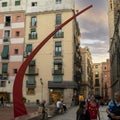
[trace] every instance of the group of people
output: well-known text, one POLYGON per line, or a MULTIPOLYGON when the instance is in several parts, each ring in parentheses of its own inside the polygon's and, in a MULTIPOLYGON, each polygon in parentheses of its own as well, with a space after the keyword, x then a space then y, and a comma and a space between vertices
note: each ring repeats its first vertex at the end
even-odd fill
POLYGON ((97 118, 100 120, 99 108, 99 104, 97 103, 94 95, 91 95, 90 98, 84 101, 81 101, 79 105, 79 107, 76 113, 76 120, 97 120, 97 118))
MULTIPOLYGON (((76 120, 100 120, 99 105, 99 104, 96 100, 94 95, 91 95, 90 98, 84 101, 81 101, 79 105, 79 107, 76 113, 76 120)), ((120 120, 120 90, 117 90, 114 94, 114 99, 111 100, 108 104, 106 111, 108 115, 108 120, 120 120)))
POLYGON ((61 99, 57 99, 56 106, 57 109, 57 113, 62 113, 67 111, 67 108, 65 104, 64 104, 62 99, 60 100, 61 99))

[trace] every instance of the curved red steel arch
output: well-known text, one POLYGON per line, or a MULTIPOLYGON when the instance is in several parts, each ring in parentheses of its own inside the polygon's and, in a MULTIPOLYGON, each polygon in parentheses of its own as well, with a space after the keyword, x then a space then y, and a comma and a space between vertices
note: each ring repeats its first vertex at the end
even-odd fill
POLYGON ((24 115, 28 114, 27 113, 27 111, 23 101, 22 90, 23 78, 27 67, 30 62, 37 53, 45 44, 56 32, 68 23, 73 19, 80 15, 80 14, 84 12, 93 6, 91 5, 87 7, 76 14, 67 20, 62 24, 59 26, 44 39, 33 51, 26 59, 21 66, 15 78, 13 89, 13 97, 14 113, 14 118, 24 115))

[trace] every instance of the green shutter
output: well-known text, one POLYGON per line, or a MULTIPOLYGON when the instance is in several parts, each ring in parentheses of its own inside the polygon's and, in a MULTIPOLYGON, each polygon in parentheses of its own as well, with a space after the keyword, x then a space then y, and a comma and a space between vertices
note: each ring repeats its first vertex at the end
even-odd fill
POLYGON ((7 2, 2 2, 2 7, 7 7, 7 2))
POLYGON ((8 64, 2 64, 2 73, 7 73, 8 71, 8 64))
POLYGON ((27 52, 32 52, 32 44, 27 44, 26 47, 26 52, 29 53, 27 52))
POLYGON ((32 76, 28 77, 28 84, 31 85, 35 84, 35 76, 32 76))
POLYGON ((61 14, 56 14, 56 25, 62 24, 61 23, 61 14))
POLYGON ((7 45, 6 44, 3 48, 2 53, 1 57, 2 55, 2 59, 8 59, 9 55, 9 46, 7 45))
POLYGON ((61 41, 57 42, 55 42, 55 46, 57 47, 61 46, 61 41))
POLYGON ((35 60, 32 60, 29 65, 34 66, 35 66, 35 60))
POLYGON ((20 5, 20 1, 15 1, 15 6, 19 6, 20 5))
POLYGON ((54 75, 53 77, 53 81, 56 82, 62 82, 63 80, 63 76, 61 75, 54 75))

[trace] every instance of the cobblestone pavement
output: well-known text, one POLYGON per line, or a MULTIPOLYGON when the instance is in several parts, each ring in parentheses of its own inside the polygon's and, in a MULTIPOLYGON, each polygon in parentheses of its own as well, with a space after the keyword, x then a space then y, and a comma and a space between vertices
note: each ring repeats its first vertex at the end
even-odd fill
MULTIPOLYGON (((79 107, 74 107, 70 109, 69 108, 68 112, 61 115, 56 116, 50 119, 51 120, 76 120, 76 112, 78 108, 79 107)), ((100 120, 107 120, 108 119, 107 116, 106 110, 106 106, 101 107, 103 106, 101 106, 99 110, 100 112, 100 120)))
MULTIPOLYGON (((13 107, 12 106, 6 107, 7 106, 3 107, 0 106, 0 120, 13 120, 14 116, 13 118, 13 107)), ((38 106, 30 106, 28 107, 27 108, 27 112, 30 113, 36 112, 38 110, 38 106)))
MULTIPOLYGON (((48 119, 51 120, 76 120, 76 112, 78 108, 78 106, 74 106, 76 107, 71 107, 67 112, 61 115, 53 116, 55 117, 48 119)), ((0 107, 0 120, 13 120, 13 107, 0 107)), ((106 110, 106 106, 102 106, 104 107, 100 107, 100 115, 101 119, 99 120, 107 120, 108 118, 107 117, 106 110)), ((30 106, 28 107, 27 108, 27 112, 30 113, 36 112, 38 110, 38 106, 30 106)))
POLYGON ((50 119, 51 120, 76 120, 76 112, 78 108, 78 105, 77 107, 73 107, 69 109, 68 110, 66 113, 59 115, 56 116, 50 119))

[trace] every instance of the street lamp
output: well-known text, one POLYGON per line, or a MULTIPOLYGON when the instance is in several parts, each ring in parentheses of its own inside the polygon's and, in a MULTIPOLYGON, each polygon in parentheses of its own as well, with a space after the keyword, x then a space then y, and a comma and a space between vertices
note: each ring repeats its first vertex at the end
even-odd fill
POLYGON ((43 82, 42 78, 40 78, 41 88, 41 100, 43 100, 43 82))

